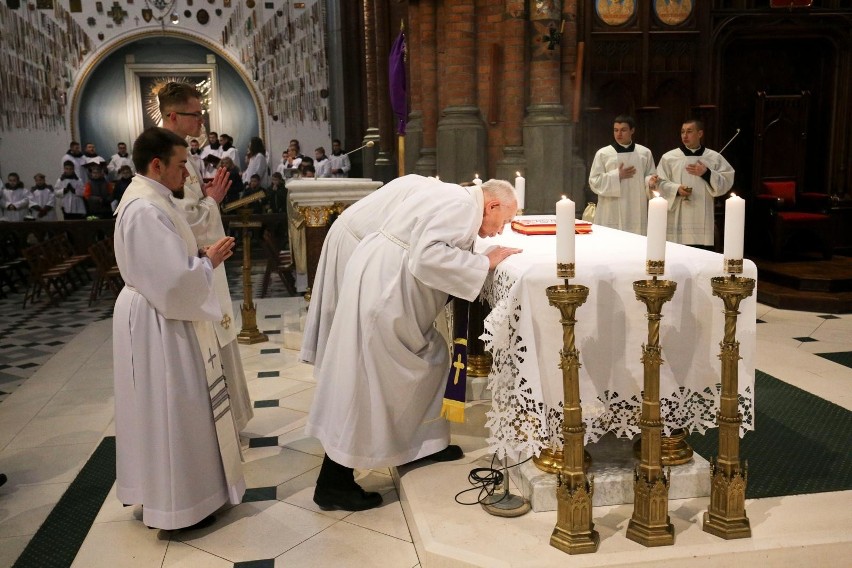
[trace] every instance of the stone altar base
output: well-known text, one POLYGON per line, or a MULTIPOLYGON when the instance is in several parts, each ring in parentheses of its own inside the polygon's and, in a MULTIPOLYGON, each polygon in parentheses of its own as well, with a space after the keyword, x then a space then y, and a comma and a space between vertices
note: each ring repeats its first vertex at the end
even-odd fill
MULTIPOLYGON (((636 461, 633 457, 633 440, 616 438, 613 434, 607 434, 598 443, 587 446, 587 450, 592 457, 592 464, 587 475, 594 476, 594 486, 593 507, 633 503, 633 473, 636 461)), ((556 488, 556 476, 542 471, 530 460, 517 467, 510 468, 510 476, 525 498, 529 500, 534 512, 554 511, 557 509, 556 488)), ((671 467, 671 484, 669 490, 669 500, 710 496, 710 471, 708 461, 695 453, 692 461, 684 465, 671 467)))

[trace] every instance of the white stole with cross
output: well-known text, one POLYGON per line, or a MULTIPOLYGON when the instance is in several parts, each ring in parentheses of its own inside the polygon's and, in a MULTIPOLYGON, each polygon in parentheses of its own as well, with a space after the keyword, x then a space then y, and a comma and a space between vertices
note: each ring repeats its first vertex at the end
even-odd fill
MULTIPOLYGON (((204 363, 206 379, 221 458, 226 480, 229 486, 237 485, 242 478, 241 453, 238 436, 230 405, 230 399, 213 321, 192 321, 204 363)), ((194 256, 198 254, 198 248, 195 237, 186 220, 169 200, 152 187, 153 181, 141 175, 137 175, 125 193, 115 213, 118 220, 127 205, 136 199, 148 200, 169 217, 178 233, 185 242, 187 255, 194 256)))

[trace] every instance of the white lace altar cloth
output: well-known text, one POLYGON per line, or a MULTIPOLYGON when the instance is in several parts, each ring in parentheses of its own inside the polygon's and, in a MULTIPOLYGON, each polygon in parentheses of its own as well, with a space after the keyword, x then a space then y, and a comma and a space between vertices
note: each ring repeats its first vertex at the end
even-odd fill
MULTIPOLYGON (((493 309, 485 321, 483 339, 494 360, 489 381, 493 401, 486 425, 492 434, 487 443, 500 456, 520 457, 539 454, 542 448, 560 449, 563 400, 562 373, 558 366, 563 337, 559 310, 547 304, 546 287, 564 282, 556 277, 555 236, 517 234, 507 227, 502 236, 478 240, 476 251, 497 244, 525 249, 501 263, 486 283, 483 296, 493 309)), ((590 287, 588 300, 576 310, 576 346, 580 354, 580 387, 586 443, 594 443, 609 430, 628 438, 639 433, 643 376, 641 353, 648 336, 647 306, 635 297, 632 282, 649 278, 645 273, 646 237, 594 225, 591 235, 576 235, 576 276, 570 283, 590 287)), ((661 411, 666 435, 675 427, 700 432, 714 426, 721 388, 720 351, 724 325, 724 306, 720 297, 713 297, 709 279, 723 275, 723 255, 667 242, 665 279, 678 283, 673 299, 663 305, 660 335, 663 363, 660 370, 661 411)), ((740 408, 743 418, 741 433, 754 428, 754 364, 756 321, 756 293, 741 302, 737 331, 741 359, 738 366, 740 408)), ((743 276, 756 279, 757 273, 754 263, 745 259, 743 276)))

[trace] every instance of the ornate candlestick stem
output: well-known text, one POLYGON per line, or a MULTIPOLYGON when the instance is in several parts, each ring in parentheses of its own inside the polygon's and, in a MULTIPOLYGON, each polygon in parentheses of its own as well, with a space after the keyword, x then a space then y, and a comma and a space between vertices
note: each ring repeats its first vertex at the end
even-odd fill
POLYGON ((641 461, 634 473, 634 511, 627 530, 626 537, 646 546, 661 546, 674 544, 674 528, 668 516, 669 477, 663 471, 661 461, 661 448, 662 426, 659 395, 661 355, 661 348, 659 344, 661 312, 662 305, 672 298, 677 286, 676 281, 658 280, 656 276, 652 280, 641 280, 633 283, 636 298, 646 303, 648 324, 648 341, 643 347, 642 361, 644 368, 644 389, 640 422, 641 434, 641 461))
POLYGON ((250 208, 240 209, 241 221, 230 224, 231 228, 242 228, 243 256, 243 302, 241 306, 242 328, 237 337, 238 344, 252 344, 267 341, 269 337, 259 331, 256 321, 256 307, 253 301, 253 296, 251 278, 251 236, 250 229, 258 229, 262 227, 262 223, 250 221, 249 216, 251 212, 250 208))
POLYGON ((711 459, 711 493, 709 510, 704 514, 703 530, 725 539, 746 538, 751 536, 750 524, 745 509, 745 493, 748 475, 747 467, 741 471, 739 453, 739 433, 743 415, 739 411, 738 376, 739 343, 736 339, 737 316, 740 302, 752 294, 755 284, 755 279, 737 277, 733 274, 729 277, 715 277, 710 280, 713 294, 722 298, 725 308, 724 338, 720 344, 722 390, 717 418, 719 430, 719 450, 715 464, 711 459))
POLYGON ((551 545, 570 554, 592 553, 597 551, 599 544, 599 536, 592 521, 592 511, 593 481, 588 479, 584 471, 584 437, 585 429, 582 419, 579 390, 579 352, 575 346, 575 310, 587 300, 589 288, 579 285, 569 285, 567 279, 565 285, 547 287, 546 291, 549 302, 560 310, 563 329, 563 346, 560 365, 563 375, 564 409, 562 430, 564 443, 562 455, 563 461, 557 484, 557 523, 550 540, 551 545))

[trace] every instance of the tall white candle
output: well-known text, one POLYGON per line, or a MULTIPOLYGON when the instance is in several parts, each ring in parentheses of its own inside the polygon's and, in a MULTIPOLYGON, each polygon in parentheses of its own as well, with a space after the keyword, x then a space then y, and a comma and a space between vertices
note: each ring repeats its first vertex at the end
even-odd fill
POLYGON ((478 173, 476 173, 475 176, 476 177, 472 180, 475 185, 480 186, 482 185, 482 181, 479 177, 478 173))
POLYGON ((525 206, 525 178, 521 176, 520 172, 516 172, 515 186, 515 190, 517 201, 518 209, 523 210, 525 206))
POLYGON ((563 195, 561 200, 556 203, 556 222, 557 226, 556 231, 557 243, 556 247, 557 263, 575 263, 575 203, 563 195))
POLYGON ((724 248, 724 258, 727 260, 741 260, 743 257, 744 235, 745 200, 734 194, 732 194, 726 201, 725 211, 724 248))
POLYGON ((667 218, 668 202, 655 191, 655 197, 649 201, 648 208, 647 237, 647 261, 665 261, 667 218))

